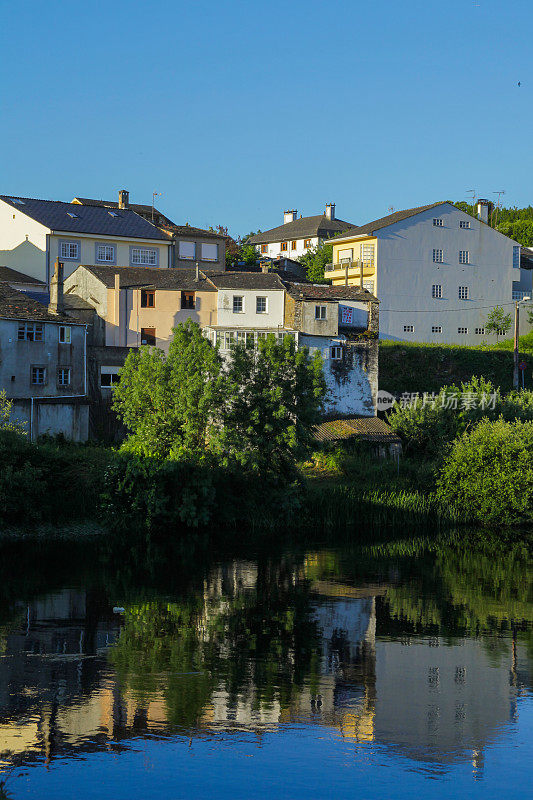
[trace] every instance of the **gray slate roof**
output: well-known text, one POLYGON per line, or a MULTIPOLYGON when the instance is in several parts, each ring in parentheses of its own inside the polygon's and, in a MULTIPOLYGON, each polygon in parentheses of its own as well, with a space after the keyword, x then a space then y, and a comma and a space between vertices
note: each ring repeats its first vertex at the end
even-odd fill
POLYGON ((169 237, 158 228, 130 209, 117 209, 112 212, 118 216, 112 216, 108 208, 96 206, 90 206, 54 201, 0 195, 0 200, 4 201, 18 211, 25 214, 51 230, 72 233, 81 233, 92 234, 96 236, 115 236, 133 239, 147 239, 169 241, 169 237), (75 213, 76 217, 68 216, 75 213))
POLYGON ((73 325, 83 323, 77 323, 69 317, 65 315, 54 315, 49 313, 46 306, 30 297, 25 293, 14 289, 5 282, 0 282, 0 318, 6 319, 26 321, 51 322, 73 325))
POLYGON ((444 204, 445 200, 431 204, 395 212, 384 217, 373 221, 358 227, 351 227, 345 231, 340 239, 356 236, 367 235, 372 235, 374 231, 391 225, 430 209, 444 204))
MULTIPOLYGON (((80 204, 86 206, 93 206, 114 209, 118 209, 118 202, 114 201, 98 200, 89 198, 75 197, 71 203, 75 205, 80 204)), ((129 202, 128 204, 128 208, 141 215, 151 217, 152 211, 152 206, 150 205, 133 203, 129 202)), ((157 209, 154 207, 154 223, 157 217, 161 222, 170 225, 174 224, 169 218, 157 209)))
POLYGON ((45 286, 46 284, 42 281, 36 278, 27 275, 7 266, 0 266, 0 281, 4 281, 12 283, 32 284, 45 286))
POLYGON ((295 299, 314 300, 328 300, 332 301, 341 300, 354 300, 379 302, 375 296, 366 290, 355 285, 341 286, 334 286, 305 283, 291 282, 283 281, 289 295, 295 299))
POLYGON ((133 288, 146 287, 158 289, 193 291, 217 291, 204 272, 200 271, 200 281, 196 282, 196 270, 174 268, 170 269, 149 267, 128 267, 94 266, 89 265, 77 268, 88 270, 108 288, 114 288, 116 274, 120 275, 120 284, 122 288, 133 288))
POLYGON ((247 243, 252 244, 259 244, 271 242, 288 241, 296 239, 317 237, 324 238, 331 238, 337 234, 353 227, 353 223, 347 222, 339 219, 329 220, 324 213, 316 216, 302 217, 298 219, 269 230, 257 234, 251 237, 247 243))
POLYGON ((207 274, 211 282, 219 289, 246 290, 283 290, 284 286, 279 276, 273 273, 251 272, 233 272, 209 273, 207 274))

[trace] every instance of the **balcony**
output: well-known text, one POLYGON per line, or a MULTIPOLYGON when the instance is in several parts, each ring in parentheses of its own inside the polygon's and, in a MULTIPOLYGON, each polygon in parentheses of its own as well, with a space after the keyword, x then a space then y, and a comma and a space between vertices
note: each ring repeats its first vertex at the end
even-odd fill
POLYGON ((325 277, 338 280, 342 277, 346 277, 346 273, 349 278, 360 278, 361 274, 366 277, 375 275, 375 263, 373 259, 371 260, 363 260, 345 261, 334 264, 327 264, 325 268, 325 277))

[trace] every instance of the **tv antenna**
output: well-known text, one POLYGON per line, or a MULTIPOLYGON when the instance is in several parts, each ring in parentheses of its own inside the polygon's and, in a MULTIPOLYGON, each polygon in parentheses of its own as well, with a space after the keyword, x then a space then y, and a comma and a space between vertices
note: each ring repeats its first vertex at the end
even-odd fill
POLYGON ((389 206, 388 209, 389 213, 393 213, 395 210, 395 208, 393 206, 389 206))
POLYGON ((497 223, 498 211, 500 210, 501 206, 501 196, 505 194, 505 190, 501 190, 499 191, 494 191, 493 193, 497 195, 498 199, 495 210, 495 218, 494 227, 497 223))
POLYGON ((472 194, 472 210, 473 216, 475 213, 475 203, 477 195, 476 189, 471 189, 466 191, 467 195, 472 194))
POLYGON ((162 196, 163 193, 158 192, 154 191, 152 195, 152 203, 151 220, 153 224, 154 219, 155 203, 155 198, 161 196, 162 196))

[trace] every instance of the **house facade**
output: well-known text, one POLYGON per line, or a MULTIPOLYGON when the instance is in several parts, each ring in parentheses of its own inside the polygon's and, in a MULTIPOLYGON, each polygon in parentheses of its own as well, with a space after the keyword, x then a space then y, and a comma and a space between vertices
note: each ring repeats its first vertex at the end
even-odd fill
POLYGON ((66 277, 81 264, 108 266, 114 265, 131 266, 170 267, 172 257, 172 240, 167 234, 127 207, 116 209, 2 195, 0 199, 0 264, 22 271, 30 277, 49 284, 54 262, 58 258, 63 262, 66 277))
POLYGON ((84 442, 88 437, 88 406, 86 384, 86 326, 63 312, 61 302, 57 303, 56 284, 52 283, 52 302, 48 308, 23 292, 18 291, 5 282, 0 282, 0 390, 5 390, 8 398, 13 401, 13 419, 23 422, 31 439, 43 434, 63 434, 66 438, 84 442))
POLYGON ((283 225, 252 236, 247 243, 255 246, 257 251, 261 256, 276 259, 280 257, 285 258, 296 259, 333 237, 351 228, 354 224, 335 218, 335 204, 327 204, 325 213, 320 215, 298 218, 296 210, 285 211, 283 225))
POLYGON ((474 218, 447 202, 428 205, 395 213, 344 233, 333 241, 333 263, 324 275, 336 286, 359 284, 380 299, 380 337, 389 339, 443 343, 477 344, 496 338, 485 331, 488 313, 497 304, 509 310, 514 300, 531 293, 531 271, 521 268, 521 245, 488 226, 488 203, 480 200, 478 207, 478 219, 474 218))

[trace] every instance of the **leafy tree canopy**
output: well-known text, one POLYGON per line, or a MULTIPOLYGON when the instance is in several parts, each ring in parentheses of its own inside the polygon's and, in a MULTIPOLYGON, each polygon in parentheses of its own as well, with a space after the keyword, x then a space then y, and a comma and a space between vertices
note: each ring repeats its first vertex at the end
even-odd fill
POLYGON ((328 244, 322 244, 311 249, 297 260, 306 267, 307 279, 313 283, 326 282, 324 278, 325 269, 328 264, 332 263, 333 255, 333 246, 328 244))
POLYGON ((496 335, 505 335, 509 330, 511 326, 511 313, 505 314, 504 310, 501 306, 497 306, 491 310, 487 317, 487 321, 485 328, 488 333, 496 333, 496 335))
MULTIPOLYGON (((489 225, 495 228, 505 235, 510 237, 524 246, 533 246, 533 208, 531 205, 524 208, 511 207, 513 208, 498 208, 493 205, 490 210, 489 217, 489 225)), ((471 216, 476 217, 477 215, 476 211, 472 204, 461 201, 454 204, 455 206, 471 216)))

